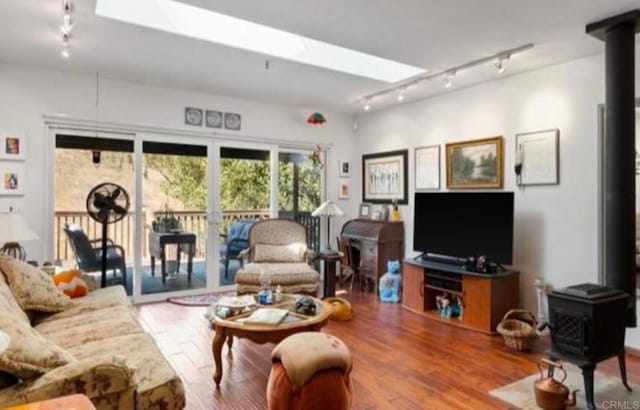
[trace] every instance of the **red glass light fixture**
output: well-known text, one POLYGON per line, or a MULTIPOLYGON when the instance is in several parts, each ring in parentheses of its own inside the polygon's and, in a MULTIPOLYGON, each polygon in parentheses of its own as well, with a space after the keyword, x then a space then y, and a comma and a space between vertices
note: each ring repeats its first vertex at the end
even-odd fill
POLYGON ((315 113, 310 114, 308 118, 307 119, 307 123, 316 126, 322 125, 323 124, 327 121, 323 114, 318 112, 313 112, 315 113))

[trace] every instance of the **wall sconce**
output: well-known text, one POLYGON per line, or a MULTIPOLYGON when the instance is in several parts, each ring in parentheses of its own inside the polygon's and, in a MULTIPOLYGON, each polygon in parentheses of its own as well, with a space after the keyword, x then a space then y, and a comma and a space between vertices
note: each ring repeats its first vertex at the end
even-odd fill
POLYGON ((94 150, 93 152, 92 150, 92 163, 96 165, 100 164, 101 160, 101 151, 94 150))

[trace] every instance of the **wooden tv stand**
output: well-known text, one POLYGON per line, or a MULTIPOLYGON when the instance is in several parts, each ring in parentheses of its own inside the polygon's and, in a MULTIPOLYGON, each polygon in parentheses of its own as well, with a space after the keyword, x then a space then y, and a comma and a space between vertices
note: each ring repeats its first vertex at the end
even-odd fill
POLYGON ((465 271, 460 266, 417 259, 404 259, 402 270, 403 280, 402 303, 404 308, 414 312, 445 323, 486 333, 495 333, 498 324, 509 309, 519 308, 519 272, 510 270, 492 274, 487 274, 465 271), (441 317, 436 306, 436 296, 447 292, 454 297, 461 296, 463 303, 463 313, 461 319, 457 317, 447 318, 441 317))

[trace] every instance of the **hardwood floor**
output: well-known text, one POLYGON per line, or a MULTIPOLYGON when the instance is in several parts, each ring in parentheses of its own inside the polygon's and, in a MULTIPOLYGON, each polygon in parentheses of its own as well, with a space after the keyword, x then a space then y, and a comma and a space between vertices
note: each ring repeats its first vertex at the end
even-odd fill
MULTIPOLYGON (((354 292, 343 296, 353 304, 355 315, 351 322, 331 322, 322 330, 340 338, 350 347, 354 362, 353 374, 353 409, 510 409, 509 405, 488 395, 488 391, 517 380, 537 371, 537 361, 548 346, 546 338, 539 340, 533 353, 518 353, 506 349, 500 336, 490 336, 441 324, 402 309, 399 304, 386 304, 378 302, 373 294, 354 292)), ((270 355, 273 345, 258 345, 244 339, 235 341, 231 353, 223 349, 224 373, 220 388, 216 389, 212 378, 214 365, 211 350, 213 333, 203 315, 205 308, 180 306, 166 303, 140 305, 137 309, 139 319, 147 331, 151 333, 166 356, 179 372, 185 385, 188 409, 266 409, 265 391, 270 367, 270 355)), ((633 383, 640 383, 640 358, 627 355, 629 379, 633 383)), ((597 370, 617 375, 617 362, 610 360, 599 365, 597 370)))

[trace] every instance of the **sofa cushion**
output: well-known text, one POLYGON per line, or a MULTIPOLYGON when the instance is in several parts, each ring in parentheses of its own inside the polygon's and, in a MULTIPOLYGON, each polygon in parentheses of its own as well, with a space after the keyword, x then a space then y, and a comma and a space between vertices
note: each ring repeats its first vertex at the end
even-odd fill
POLYGON ((94 341, 102 340, 117 335, 124 335, 144 332, 135 318, 130 308, 122 306, 84 313, 82 316, 74 316, 46 321, 35 326, 35 329, 41 334, 61 347, 66 349, 94 341))
POLYGON ((8 256, 0 256, 0 269, 5 275, 10 288, 19 305, 24 311, 31 310, 46 312, 58 312, 63 310, 72 305, 72 301, 59 290, 58 290, 50 276, 37 268, 27 263, 8 256))
POLYGON ((181 409, 185 406, 183 385, 179 377, 157 347, 153 339, 146 332, 132 335, 116 336, 98 341, 91 342, 68 349, 79 361, 104 352, 116 353, 124 358, 127 367, 135 369, 136 395, 136 407, 144 409, 152 408, 181 409))
POLYGON ((6 282, 4 275, 0 271, 0 312, 4 312, 13 315, 16 319, 28 324, 30 322, 29 318, 26 314, 21 308, 13 295, 9 286, 6 282))
POLYGON ((316 284, 319 280, 319 273, 305 263, 249 263, 236 272, 236 283, 260 285, 260 275, 265 267, 271 279, 271 286, 297 284, 301 283, 316 284))
POLYGON ((11 337, 9 348, 0 356, 0 370, 20 378, 28 378, 35 377, 48 371, 72 362, 74 358, 63 349, 41 335, 29 325, 20 321, 16 321, 12 315, 0 312, 0 328, 11 337))
POLYGON ((259 263, 270 262, 282 262, 287 263, 304 262, 305 253, 307 248, 305 243, 291 243, 293 244, 283 245, 257 244, 254 247, 253 262, 259 263))
POLYGON ((123 286, 111 286, 90 292, 85 296, 71 300, 72 306, 60 312, 46 315, 41 315, 33 321, 37 324, 69 317, 83 317, 86 313, 120 306, 129 307, 131 306, 123 286))

